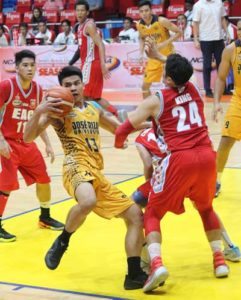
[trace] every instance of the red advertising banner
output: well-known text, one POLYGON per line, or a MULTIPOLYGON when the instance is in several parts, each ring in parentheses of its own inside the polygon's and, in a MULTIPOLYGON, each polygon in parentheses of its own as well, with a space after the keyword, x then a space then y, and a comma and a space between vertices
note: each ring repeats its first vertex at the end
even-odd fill
MULTIPOLYGON (((105 81, 104 86, 104 90, 122 90, 139 91, 141 87, 142 83, 145 62, 140 61, 139 44, 122 44, 114 43, 112 44, 106 45, 106 63, 111 72, 111 78, 105 81)), ((57 84, 57 75, 60 69, 67 65, 74 54, 77 46, 32 46, 27 48, 35 52, 37 59, 37 70, 35 80, 45 89, 57 84)), ((202 63, 203 59, 200 50, 195 48, 193 42, 179 42, 175 44, 176 52, 184 56, 193 64, 196 81, 201 89, 203 87, 202 70, 202 63)), ((14 53, 25 48, 23 47, 8 47, 6 48, 0 48, 0 80, 6 79, 12 76, 15 72, 14 53)), ((216 71, 215 70, 212 74, 212 85, 216 75, 216 71)), ((80 65, 80 61, 77 61, 76 66, 80 65)))

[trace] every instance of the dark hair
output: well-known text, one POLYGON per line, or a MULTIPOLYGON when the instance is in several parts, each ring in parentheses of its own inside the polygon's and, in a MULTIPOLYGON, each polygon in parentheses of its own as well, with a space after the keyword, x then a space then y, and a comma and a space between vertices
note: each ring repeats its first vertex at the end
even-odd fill
POLYGON ((194 0, 186 0, 185 3, 188 3, 194 5, 194 0))
POLYGON ((180 14, 176 17, 179 18, 177 17, 183 16, 187 22, 187 16, 184 14, 180 14))
POLYGON ((132 24, 133 23, 133 19, 131 17, 125 16, 127 17, 124 17, 123 21, 127 20, 132 24))
POLYGON ((5 29, 3 24, 0 24, 0 30, 1 28, 4 33, 5 31, 5 29))
POLYGON ((65 19, 61 21, 61 25, 63 25, 63 23, 67 23, 68 26, 71 27, 71 22, 67 19, 65 19))
POLYGON ((84 5, 87 12, 88 10, 89 12, 89 5, 87 1, 83 0, 77 0, 75 4, 75 10, 77 6, 80 5, 84 5))
POLYGON ((141 6, 148 5, 151 9, 152 7, 151 1, 145 0, 141 0, 138 4, 138 8, 143 7, 141 6))
POLYGON ((66 77, 70 77, 71 76, 76 75, 80 77, 81 81, 83 80, 83 76, 81 70, 78 68, 74 66, 67 66, 63 68, 58 74, 58 80, 60 85, 62 85, 63 78, 64 80, 66 77))
POLYGON ((178 54, 172 54, 170 55, 169 55, 166 62, 165 71, 165 75, 170 77, 178 87, 178 85, 182 85, 184 84, 189 80, 193 73, 193 68, 190 62, 184 57, 178 54))
POLYGON ((23 22, 19 24, 19 28, 22 27, 26 28, 27 30, 28 28, 28 24, 24 22, 23 22))
POLYGON ((41 22, 42 23, 47 26, 47 21, 45 20, 41 20, 39 21, 38 22, 38 26, 41 22))
POLYGON ((25 50, 27 49, 20 51, 15 53, 15 62, 16 66, 19 65, 24 58, 32 58, 34 61, 35 63, 36 57, 35 53, 29 50, 25 50))
POLYGON ((36 18, 33 13, 31 22, 34 23, 38 23, 41 19, 42 18, 43 18, 42 14, 44 13, 42 12, 41 8, 37 7, 34 7, 32 11, 37 10, 39 11, 39 16, 40 17, 36 18))

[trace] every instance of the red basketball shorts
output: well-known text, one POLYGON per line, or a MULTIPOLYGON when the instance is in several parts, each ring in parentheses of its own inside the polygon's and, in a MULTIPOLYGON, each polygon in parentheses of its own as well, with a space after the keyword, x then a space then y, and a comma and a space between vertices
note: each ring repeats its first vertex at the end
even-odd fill
POLYGON ((90 98, 94 99, 98 99, 101 98, 102 94, 103 86, 103 77, 100 62, 99 60, 95 60, 91 62, 85 62, 83 66, 82 67, 83 81, 85 85, 84 90, 84 96, 90 98))
POLYGON ((12 140, 7 140, 12 150, 10 159, 7 159, 1 156, 1 166, 2 170, 0 173, 0 191, 11 191, 19 189, 19 184, 17 175, 17 171, 20 171, 27 185, 30 185, 34 183, 38 183, 42 184, 49 183, 50 179, 47 173, 46 166, 42 155, 37 147, 35 143, 29 143, 19 142, 12 140))
POLYGON ((183 213, 185 211, 183 202, 186 196, 195 203, 195 207, 200 211, 203 211, 211 207, 215 192, 216 178, 216 153, 209 147, 203 146, 171 153, 162 160, 160 162, 153 174, 152 181, 152 186, 146 210, 146 217, 148 217, 148 211, 154 211, 156 216, 162 218, 167 211, 179 214, 183 213))

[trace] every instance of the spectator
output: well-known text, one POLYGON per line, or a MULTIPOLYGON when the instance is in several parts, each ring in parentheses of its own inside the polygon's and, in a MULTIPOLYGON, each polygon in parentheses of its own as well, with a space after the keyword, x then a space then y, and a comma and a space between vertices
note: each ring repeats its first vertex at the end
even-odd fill
POLYGON ((120 41, 122 43, 127 43, 131 42, 136 43, 139 41, 139 35, 137 31, 131 26, 133 26, 133 22, 132 18, 128 17, 125 17, 124 19, 123 26, 123 30, 121 31, 120 32, 118 36, 118 41, 120 41))
POLYGON ((28 44, 27 39, 30 39, 35 37, 29 32, 28 31, 28 24, 26 23, 20 23, 19 30, 18 38, 17 43, 18 46, 26 46, 28 44))
POLYGON ((63 10, 64 8, 63 1, 61 0, 46 0, 46 1, 43 7, 43 10, 48 11, 54 11, 58 12, 59 10, 63 10))
POLYGON ((222 52, 224 48, 224 44, 222 26, 227 34, 229 41, 229 34, 227 30, 226 22, 224 16, 226 15, 225 10, 223 4, 221 0, 200 0, 194 4, 193 13, 193 21, 194 41, 196 48, 201 48, 203 56, 203 75, 204 87, 207 97, 213 97, 213 93, 210 86, 211 71, 212 69, 211 65, 213 54, 215 59, 217 68, 218 69, 221 59, 222 52))
POLYGON ((90 0, 86 1, 88 2, 90 9, 90 11, 97 10, 101 9, 103 6, 103 0, 90 0))
POLYGON ((39 22, 43 21, 45 22, 47 21, 46 17, 43 16, 42 14, 43 14, 41 9, 39 7, 35 7, 33 10, 33 15, 31 20, 31 24, 36 24, 36 25, 32 27, 32 32, 35 36, 38 32, 38 26, 39 22))
POLYGON ((63 45, 71 45, 75 44, 75 36, 71 31, 71 24, 69 20, 67 19, 66 19, 61 22, 61 27, 63 32, 59 33, 54 42, 54 44, 63 45))
POLYGON ((8 35, 5 31, 4 25, 2 24, 0 24, 0 47, 4 47, 9 46, 10 43, 10 39, 9 34, 8 35))
POLYGON ((187 21, 189 25, 192 25, 193 17, 193 10, 194 0, 186 0, 185 3, 185 16, 187 17, 187 21))
MULTIPOLYGON (((230 42, 232 42, 237 39, 237 27, 232 23, 230 21, 228 16, 225 16, 226 23, 227 25, 227 29, 229 33, 230 38, 230 42)), ((224 32, 224 36, 226 40, 227 39, 226 34, 226 32, 224 32)))
POLYGON ((46 22, 42 21, 41 20, 38 25, 39 32, 37 33, 35 37, 38 39, 43 39, 43 44, 45 45, 49 45, 53 43, 55 37, 54 32, 48 29, 47 26, 46 22))
POLYGON ((177 26, 181 31, 182 34, 180 38, 179 37, 179 41, 184 41, 191 40, 193 35, 192 31, 192 27, 188 24, 187 19, 187 17, 183 14, 179 14, 177 18, 177 26))

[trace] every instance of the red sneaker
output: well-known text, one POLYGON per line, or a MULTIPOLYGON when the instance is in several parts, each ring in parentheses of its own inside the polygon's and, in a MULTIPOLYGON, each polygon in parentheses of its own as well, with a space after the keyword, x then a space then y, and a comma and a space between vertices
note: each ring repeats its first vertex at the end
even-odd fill
POLYGON ((143 288, 144 293, 145 292, 148 292, 153 290, 157 288, 165 282, 169 275, 167 269, 163 266, 161 257, 156 257, 152 260, 151 265, 151 272, 143 288))
POLYGON ((217 278, 220 278, 227 277, 229 273, 229 269, 225 262, 225 259, 222 252, 220 251, 216 251, 213 255, 214 273, 217 278))

